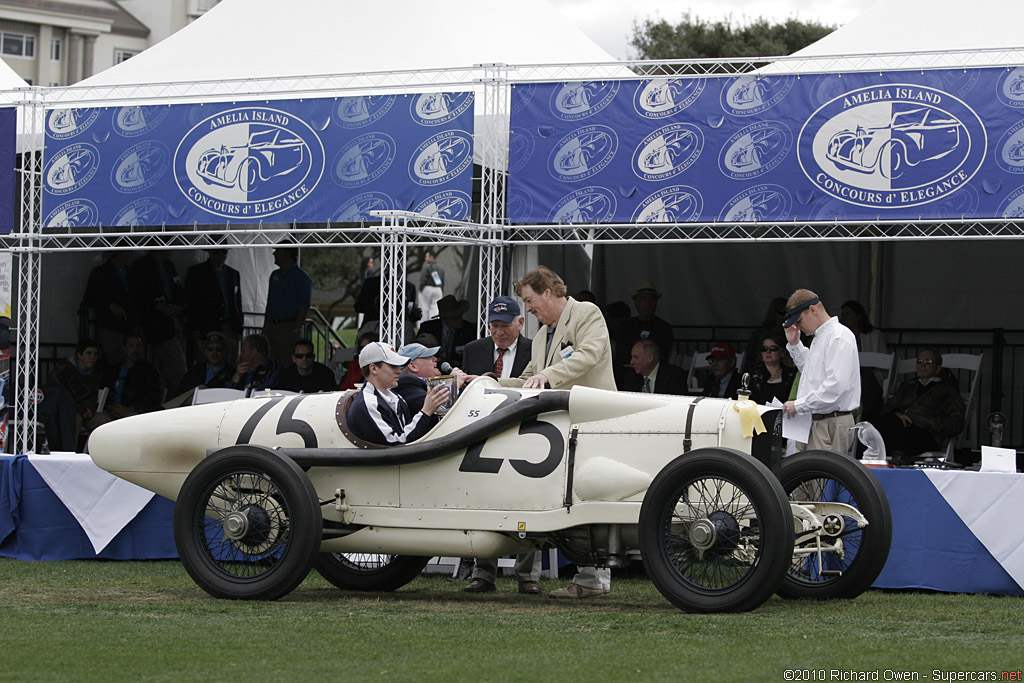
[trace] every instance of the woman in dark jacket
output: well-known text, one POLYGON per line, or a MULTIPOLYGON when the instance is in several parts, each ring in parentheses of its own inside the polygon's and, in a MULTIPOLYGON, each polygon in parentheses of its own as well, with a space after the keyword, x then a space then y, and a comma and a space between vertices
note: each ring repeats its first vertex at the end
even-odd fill
POLYGON ((768 330, 762 335, 757 357, 750 379, 751 399, 760 404, 768 404, 774 397, 783 403, 788 400, 796 369, 786 348, 785 334, 780 326, 768 330))

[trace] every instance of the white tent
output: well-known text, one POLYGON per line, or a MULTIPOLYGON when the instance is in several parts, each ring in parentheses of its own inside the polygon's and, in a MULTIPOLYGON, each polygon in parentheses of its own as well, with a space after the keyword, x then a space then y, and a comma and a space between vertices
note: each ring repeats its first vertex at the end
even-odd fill
POLYGON ((1002 0, 974 0, 967 4, 953 0, 877 0, 857 17, 818 41, 794 53, 791 57, 812 60, 783 64, 787 71, 791 65, 797 71, 829 71, 906 68, 966 67, 1024 63, 1024 47, 1019 28, 1024 21, 1024 3, 1013 3, 1002 0))
MULTIPOLYGON (((358 2, 347 0, 223 0, 201 18, 128 61, 88 78, 79 85, 91 86, 305 76, 320 74, 426 70, 500 63, 512 64, 614 62, 612 57, 567 20, 546 0, 518 0, 514 4, 492 0, 436 0, 432 3, 401 0, 358 2)), ((391 83, 417 83, 411 74, 391 78, 391 83)))
MULTIPOLYGON (((0 60, 0 91, 6 91, 18 88, 28 88, 27 83, 19 76, 14 71, 6 62, 0 60)), ((2 102, 7 102, 11 101, 12 93, 2 92, 2 102)))

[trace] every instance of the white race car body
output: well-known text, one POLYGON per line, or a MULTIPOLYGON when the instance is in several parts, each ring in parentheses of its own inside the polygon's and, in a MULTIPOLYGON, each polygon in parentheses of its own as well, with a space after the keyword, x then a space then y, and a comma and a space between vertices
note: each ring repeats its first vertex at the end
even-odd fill
MULTIPOLYGON (((252 557, 285 556, 305 517, 295 511, 313 499, 310 547, 304 553, 384 553, 389 555, 491 557, 556 545, 576 562, 619 566, 639 557, 642 547, 655 548, 672 558, 677 525, 682 524, 693 561, 731 568, 736 561, 751 572, 768 562, 765 552, 783 552, 782 563, 766 581, 779 581, 793 555, 793 532, 805 532, 817 543, 823 523, 810 511, 794 522, 786 495, 766 466, 748 454, 769 461, 771 434, 745 438, 736 401, 606 391, 582 387, 561 391, 502 388, 488 377, 471 382, 434 430, 414 444, 384 448, 363 442, 348 433, 346 414, 353 394, 276 395, 158 412, 109 423, 93 432, 88 449, 99 467, 177 502, 175 533, 187 569, 209 592, 226 597, 279 597, 279 589, 248 595, 220 582, 230 569, 218 561, 216 545, 252 557), (198 546, 199 577, 181 544, 198 546), (202 580, 209 565, 215 572, 213 588, 202 580), (290 495, 289 486, 310 492, 290 495)), ((755 581, 717 578, 710 582, 719 593, 694 602, 665 593, 679 607, 701 611, 751 609, 776 589, 773 584, 735 602, 722 599, 737 585, 755 581)), ((868 521, 850 505, 845 516, 862 528, 868 521)))

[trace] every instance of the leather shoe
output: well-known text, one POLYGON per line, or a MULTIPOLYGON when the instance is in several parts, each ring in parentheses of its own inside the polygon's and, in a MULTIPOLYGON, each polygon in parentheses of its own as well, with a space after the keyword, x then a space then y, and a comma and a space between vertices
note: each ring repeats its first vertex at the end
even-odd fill
POLYGON ((578 599, 603 596, 610 594, 610 590, 589 588, 575 583, 571 583, 566 587, 552 591, 547 596, 551 598, 559 598, 578 599))
POLYGON ((538 582, 532 581, 520 581, 518 591, 522 594, 540 594, 541 591, 538 582))
POLYGON ((479 578, 476 578, 463 588, 464 591, 474 593, 492 592, 496 590, 495 585, 492 583, 479 578))

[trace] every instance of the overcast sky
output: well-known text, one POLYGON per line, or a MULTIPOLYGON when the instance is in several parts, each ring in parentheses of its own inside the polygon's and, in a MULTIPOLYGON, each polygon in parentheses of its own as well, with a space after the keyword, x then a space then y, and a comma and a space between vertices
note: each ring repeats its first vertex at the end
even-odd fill
POLYGON ((694 17, 711 20, 723 19, 730 14, 734 20, 751 20, 762 16, 772 21, 783 21, 790 18, 839 25, 853 19, 874 0, 626 0, 552 0, 564 16, 575 24, 615 58, 624 59, 635 56, 628 42, 632 32, 633 22, 650 18, 662 18, 671 23, 677 23, 688 9, 694 17))

